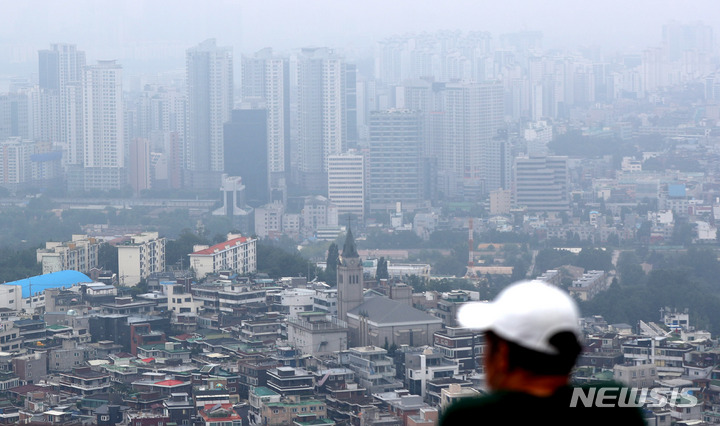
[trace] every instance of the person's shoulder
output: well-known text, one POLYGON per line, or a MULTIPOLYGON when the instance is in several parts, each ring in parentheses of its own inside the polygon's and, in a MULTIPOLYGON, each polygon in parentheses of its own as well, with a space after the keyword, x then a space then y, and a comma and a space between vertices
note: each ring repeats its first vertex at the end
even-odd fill
POLYGON ((561 394, 568 400, 568 408, 570 412, 582 413, 582 416, 591 419, 589 424, 610 424, 609 422, 622 420, 622 424, 633 425, 646 425, 641 408, 642 404, 637 399, 637 395, 624 384, 613 381, 602 381, 566 387, 561 394))
POLYGON ((440 419, 440 426, 449 426, 463 422, 467 422, 467 418, 482 418, 484 422, 498 422, 507 423, 507 420, 518 407, 534 406, 537 398, 524 393, 503 391, 499 391, 479 396, 463 398, 455 402, 444 410, 440 419))
POLYGON ((490 416, 494 413, 498 413, 503 411, 498 407, 506 401, 507 397, 505 392, 493 392, 488 394, 472 397, 463 398, 454 402, 444 410, 440 419, 440 426, 449 426, 460 422, 481 412, 483 417, 490 416))

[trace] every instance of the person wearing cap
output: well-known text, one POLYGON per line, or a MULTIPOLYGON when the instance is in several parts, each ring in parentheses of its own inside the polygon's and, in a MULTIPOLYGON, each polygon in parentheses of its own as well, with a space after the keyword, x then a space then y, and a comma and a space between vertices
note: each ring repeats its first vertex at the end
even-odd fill
POLYGON ((473 420, 489 424, 530 424, 546 422, 554 424, 610 424, 645 425, 642 415, 637 407, 620 404, 603 407, 595 405, 572 404, 573 388, 570 384, 570 374, 582 349, 582 335, 579 325, 579 311, 574 301, 567 293, 556 286, 535 280, 515 283, 503 290, 493 302, 474 302, 465 304, 458 310, 458 322, 463 327, 484 331, 486 342, 484 360, 486 383, 491 393, 481 397, 462 399, 448 407, 441 416, 440 426, 452 426, 473 420))

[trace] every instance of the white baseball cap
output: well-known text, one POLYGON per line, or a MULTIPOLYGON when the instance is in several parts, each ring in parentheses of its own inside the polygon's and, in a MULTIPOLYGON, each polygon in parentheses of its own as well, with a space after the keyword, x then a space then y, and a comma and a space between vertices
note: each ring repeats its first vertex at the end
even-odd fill
POLYGON ((548 342, 557 333, 565 331, 573 332, 580 343, 582 334, 579 325, 579 313, 576 303, 566 292, 555 286, 539 280, 516 282, 500 292, 493 302, 473 302, 462 305, 458 311, 457 320, 462 327, 487 331, 492 331, 500 337, 529 349, 549 354, 558 354, 558 350, 548 342))

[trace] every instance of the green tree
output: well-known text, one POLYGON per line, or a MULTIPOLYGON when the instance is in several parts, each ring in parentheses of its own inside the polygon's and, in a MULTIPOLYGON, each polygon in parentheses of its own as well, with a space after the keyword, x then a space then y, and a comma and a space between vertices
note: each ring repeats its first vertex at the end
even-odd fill
POLYGON ((193 247, 196 245, 209 245, 210 241, 195 234, 188 228, 182 230, 181 234, 177 239, 167 241, 165 253, 166 259, 166 265, 178 265, 182 262, 186 266, 189 264, 188 255, 193 252, 193 247))
POLYGON ((337 269, 339 262, 339 251, 337 243, 333 243, 329 246, 326 261, 326 267, 324 276, 325 282, 331 285, 335 285, 337 282, 337 269))
POLYGON ((102 243, 98 249, 98 265, 103 269, 109 270, 117 274, 119 269, 118 266, 118 248, 115 246, 108 243, 102 243))
POLYGON ((258 242, 257 247, 257 266, 258 272, 266 273, 272 278, 276 278, 292 276, 305 276, 310 280, 316 277, 317 273, 315 266, 306 259, 302 257, 298 251, 294 249, 290 250, 269 244, 263 240, 258 242))
POLYGON ((612 257, 611 252, 607 250, 588 248, 584 248, 578 255, 574 265, 582 267, 586 270, 599 270, 608 271, 612 269, 612 257))
POLYGON ((376 271, 376 278, 379 280, 384 279, 388 279, 389 277, 388 266, 387 262, 384 257, 381 257, 378 261, 376 271))

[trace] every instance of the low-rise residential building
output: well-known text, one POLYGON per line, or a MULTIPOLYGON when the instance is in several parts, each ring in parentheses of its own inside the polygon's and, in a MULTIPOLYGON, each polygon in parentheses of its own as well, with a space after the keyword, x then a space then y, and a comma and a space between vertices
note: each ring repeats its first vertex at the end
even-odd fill
POLYGON ((183 348, 180 344, 172 342, 166 342, 164 343, 138 346, 137 351, 138 357, 142 359, 153 358, 157 363, 178 365, 184 363, 190 362, 190 350, 183 348))
POLYGON ((47 354, 44 352, 34 352, 36 353, 16 357, 12 359, 13 370, 20 380, 28 384, 38 383, 46 378, 47 374, 47 354))
POLYGON ((227 403, 225 404, 208 404, 199 410, 198 414, 201 420, 203 426, 243 426, 242 418, 235 411, 232 404, 227 403))
POLYGON ((581 278, 572 282, 571 286, 567 289, 570 295, 576 297, 580 300, 585 301, 591 300, 593 298, 599 293, 607 289, 609 285, 605 271, 592 270, 583 274, 581 278))
POLYGON ((263 405, 260 422, 265 426, 282 426, 291 424, 299 418, 303 418, 304 421, 310 421, 316 419, 324 419, 327 415, 327 407, 325 402, 317 399, 301 399, 297 397, 291 397, 277 402, 268 402, 263 405))
POLYGON ((453 384, 446 389, 442 389, 441 394, 441 401, 440 403, 441 411, 459 400, 464 398, 475 397, 480 396, 480 392, 472 387, 463 387, 458 384, 453 384))
POLYGON ((435 332, 433 338, 433 344, 442 354, 446 359, 458 365, 459 373, 468 373, 478 368, 482 368, 482 358, 484 346, 484 337, 482 333, 464 328, 454 327, 448 327, 443 330, 435 332))
POLYGON ((92 370, 90 367, 75 367, 72 372, 59 373, 59 378, 58 382, 60 389, 77 395, 84 396, 107 392, 112 385, 109 374, 92 370))
POLYGON ((304 369, 289 367, 279 367, 267 371, 267 387, 285 397, 293 395, 296 396, 309 396, 313 394, 314 386, 314 379, 312 375, 304 369))
POLYGON ((631 388, 645 388, 653 386, 658 378, 656 365, 650 362, 638 361, 637 362, 628 364, 616 365, 613 368, 613 376, 615 380, 622 383, 631 388))
POLYGON ((428 381, 444 378, 448 378, 453 377, 459 374, 459 366, 458 364, 444 358, 440 350, 427 346, 419 351, 405 352, 405 379, 407 388, 412 394, 426 397, 427 385, 428 381))
POLYGON ((193 301, 199 302, 203 311, 209 313, 232 313, 236 310, 241 309, 245 306, 266 303, 267 290, 260 288, 254 288, 246 284, 242 284, 230 282, 213 282, 191 286, 191 293, 193 297, 193 301))
POLYGON ((117 245, 118 253, 118 269, 120 284, 124 286, 135 286, 142 280, 146 279, 152 274, 165 271, 165 238, 160 238, 158 232, 145 232, 140 234, 128 235, 123 243, 117 245))
POLYGON ((339 353, 339 358, 340 364, 344 365, 353 370, 359 385, 364 388, 371 394, 381 392, 387 392, 402 388, 404 384, 396 378, 396 371, 393 359, 387 356, 387 350, 374 346, 367 346, 363 347, 355 347, 339 353))
POLYGON ((662 337, 650 337, 648 338, 642 338, 628 339, 621 344, 622 351, 626 362, 631 363, 649 363, 655 365, 658 376, 662 376, 665 374, 677 375, 685 373, 683 367, 685 356, 694 350, 692 346, 686 343, 679 341, 672 341, 662 337))
POLYGON ((36 254, 38 263, 42 263, 42 270, 44 274, 66 270, 75 270, 87 274, 92 269, 98 267, 98 251, 101 244, 94 238, 79 234, 73 234, 70 242, 45 242, 45 249, 37 249, 36 254))
POLYGON ((194 252, 189 254, 190 260, 190 266, 195 272, 199 278, 203 278, 209 274, 224 271, 232 271, 239 274, 244 274, 256 272, 257 268, 256 247, 257 239, 230 234, 227 241, 209 247, 201 246, 196 246, 194 252))

